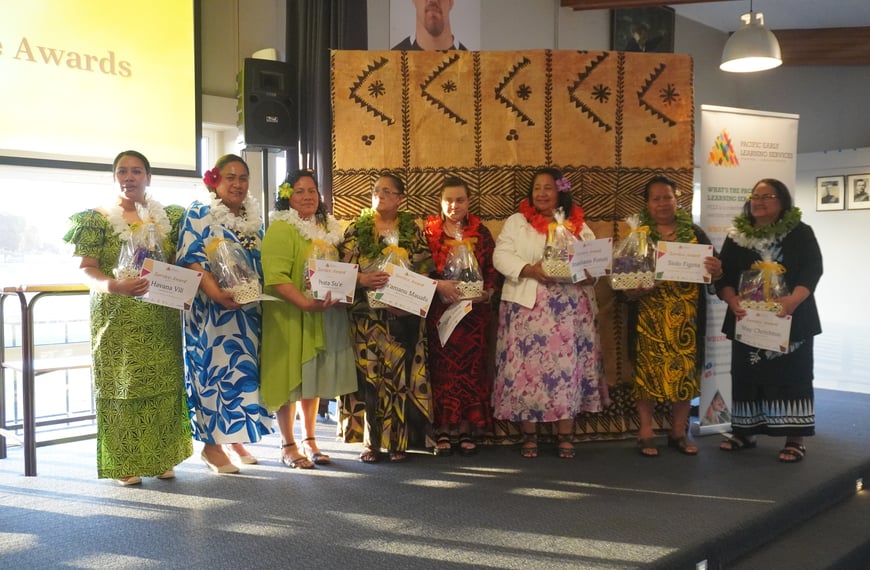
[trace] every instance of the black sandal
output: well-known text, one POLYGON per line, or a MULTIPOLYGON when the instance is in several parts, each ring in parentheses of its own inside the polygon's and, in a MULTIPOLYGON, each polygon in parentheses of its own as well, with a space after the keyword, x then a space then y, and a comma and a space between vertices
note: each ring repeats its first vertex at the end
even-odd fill
POLYGON ((316 441, 316 437, 310 437, 303 439, 303 450, 310 461, 317 465, 327 465, 331 463, 329 455, 320 452, 316 452, 308 445, 304 442, 316 441))
POLYGON ((435 447, 433 451, 433 455, 444 457, 452 456, 453 452, 452 443, 449 433, 443 432, 438 434, 435 447), (442 447, 445 443, 447 447, 442 447))
POLYGON ((525 440, 521 448, 521 455, 525 458, 537 458, 538 454, 537 436, 536 432, 524 433, 525 440))
POLYGON ((557 435, 558 443, 558 457, 562 459, 573 459, 576 455, 576 450, 573 443, 573 433, 564 434, 560 433, 557 435), (572 446, 570 447, 562 447, 566 442, 572 446))
POLYGON ((477 446, 474 440, 470 434, 464 433, 459 434, 459 449, 460 455, 465 456, 472 456, 476 454, 477 450, 477 446))
POLYGON ((724 438, 720 444, 719 449, 728 452, 734 452, 757 447, 757 440, 742 436, 731 434, 723 434, 724 438))
POLYGON ((296 446, 296 442, 286 443, 287 444, 282 443, 281 458, 281 462, 288 467, 292 469, 315 469, 315 464, 309 458, 303 455, 303 456, 296 459, 290 459, 283 453, 283 449, 296 446))
POLYGON ((651 458, 658 457, 659 455, 658 449, 655 443, 655 437, 651 437, 649 438, 639 438, 637 441, 637 445, 638 451, 642 456, 651 458))
POLYGON ((370 447, 364 447, 363 451, 360 453, 359 458, 361 462, 370 464, 377 463, 381 461, 381 452, 370 447))
POLYGON ((667 441, 668 447, 676 449, 683 454, 693 456, 698 454, 698 447, 686 435, 676 438, 669 435, 667 441))
POLYGON ((803 460, 807 451, 805 446, 800 443, 787 441, 784 446, 779 452, 778 458, 780 462, 787 463, 796 463, 803 460), (783 456, 789 457, 785 459, 783 456))

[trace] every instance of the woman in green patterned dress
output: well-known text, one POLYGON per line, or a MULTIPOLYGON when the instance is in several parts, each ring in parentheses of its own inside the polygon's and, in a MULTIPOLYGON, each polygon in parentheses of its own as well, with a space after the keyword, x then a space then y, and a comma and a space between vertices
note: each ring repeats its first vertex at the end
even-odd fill
POLYGON ((151 168, 146 156, 128 149, 114 159, 113 173, 120 190, 115 202, 107 207, 87 210, 71 216, 72 227, 63 239, 75 245, 74 255, 81 258, 80 266, 91 289, 91 333, 97 416, 97 456, 98 478, 114 478, 121 486, 140 484, 142 476, 156 476, 163 479, 174 477, 174 467, 193 453, 184 385, 180 311, 135 299, 148 291, 148 280, 144 278, 114 278, 113 270, 118 264, 121 247, 133 234, 153 229, 167 261, 174 255, 179 221, 184 211, 180 206, 164 207, 145 194, 151 179, 151 168))
MULTIPOLYGON (((700 371, 703 364, 706 306, 706 287, 693 283, 659 281, 653 288, 624 291, 630 302, 629 320, 630 348, 635 368, 633 393, 639 415, 638 451, 647 458, 659 455, 654 441, 653 416, 655 403, 670 402, 672 413, 671 431, 668 437, 668 445, 687 455, 697 455, 698 448, 687 436, 687 425, 691 402, 700 392, 700 371)), ((675 182, 663 176, 655 176, 647 183, 643 193, 647 208, 641 213, 641 223, 649 228, 652 241, 710 244, 710 240, 699 226, 694 225, 690 214, 677 208, 677 187, 675 182)), ((705 269, 715 280, 722 277, 721 261, 712 256, 705 259, 705 269)))

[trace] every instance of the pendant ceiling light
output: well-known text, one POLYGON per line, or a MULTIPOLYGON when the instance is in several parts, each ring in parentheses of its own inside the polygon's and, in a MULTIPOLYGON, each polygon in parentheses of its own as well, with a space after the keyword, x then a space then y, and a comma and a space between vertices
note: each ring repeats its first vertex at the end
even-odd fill
POLYGON ((720 69, 727 72, 735 72, 740 73, 762 71, 780 66, 782 62, 780 46, 774 34, 764 26, 763 13, 754 13, 750 2, 750 12, 741 16, 743 24, 727 41, 723 51, 720 69))

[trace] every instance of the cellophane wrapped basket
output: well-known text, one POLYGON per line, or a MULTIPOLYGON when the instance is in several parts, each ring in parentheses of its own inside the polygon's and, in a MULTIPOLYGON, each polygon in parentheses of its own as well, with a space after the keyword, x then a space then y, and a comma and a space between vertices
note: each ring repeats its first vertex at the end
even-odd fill
MULTIPOLYGON (((366 272, 381 271, 385 271, 387 266, 391 264, 403 267, 407 269, 410 267, 407 251, 403 248, 399 247, 399 235, 397 230, 393 230, 384 235, 384 241, 386 245, 382 251, 381 255, 368 265, 365 269, 366 272)), ((370 307, 374 309, 380 309, 387 308, 390 306, 377 299, 379 290, 367 290, 367 299, 370 307)))
MULTIPOLYGON (((258 274, 249 261, 244 249, 239 243, 222 238, 214 238, 208 249, 208 254, 212 273, 215 277, 220 288, 231 291, 235 302, 241 304, 245 304, 258 301, 261 295, 261 289, 258 274)), ((221 235, 220 229, 213 235, 221 235)))
POLYGON ((630 233, 617 246, 614 252, 611 277, 611 287, 616 290, 623 290, 641 288, 648 288, 654 286, 655 253, 653 244, 649 237, 649 227, 641 226, 639 216, 633 215, 628 217, 626 221, 630 228, 630 233))
POLYGON ((565 223, 565 214, 561 207, 554 212, 554 223, 550 224, 548 231, 548 236, 541 267, 548 276, 559 282, 573 282, 570 268, 570 257, 577 239, 571 232, 569 227, 565 223))
POLYGON ((781 312, 782 306, 775 299, 788 295, 789 290, 784 277, 786 269, 780 264, 773 261, 770 255, 764 254, 761 261, 752 264, 751 269, 741 272, 738 286, 741 306, 748 309, 777 312, 781 312))
POLYGON ((474 243, 473 239, 463 239, 461 225, 456 230, 456 239, 448 240, 447 243, 450 247, 445 263, 443 274, 446 279, 460 281, 457 286, 461 294, 459 299, 471 299, 480 297, 483 293, 483 282, 482 273, 473 251, 474 243))

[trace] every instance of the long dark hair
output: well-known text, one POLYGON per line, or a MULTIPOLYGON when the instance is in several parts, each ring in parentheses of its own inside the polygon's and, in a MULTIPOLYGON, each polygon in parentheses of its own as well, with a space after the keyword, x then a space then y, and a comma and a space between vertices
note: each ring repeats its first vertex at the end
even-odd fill
MULTIPOLYGON (((316 223, 325 224, 327 215, 323 201, 319 191, 319 184, 312 169, 302 169, 287 174, 284 182, 294 186, 301 178, 308 177, 313 181, 318 191, 318 205, 315 214, 316 223)), ((276 196, 275 209, 279 211, 285 211, 290 209, 290 199, 276 196)))
MULTIPOLYGON (((753 187, 752 192, 761 184, 767 184, 773 188, 781 206, 781 210, 777 221, 781 219, 787 211, 793 208, 793 201, 790 193, 786 185, 779 180, 771 178, 765 178, 758 181, 753 187)), ((751 212, 751 201, 747 200, 743 207, 743 213, 753 226, 757 221, 751 212)))
MULTIPOLYGON (((533 191, 535 183, 535 179, 540 175, 545 174, 549 175, 553 178, 554 183, 563 178, 562 171, 552 167, 544 167, 536 170, 533 175, 529 183, 527 193, 527 197, 529 204, 533 206, 533 191)), ((573 208, 573 202, 571 192, 562 192, 557 190, 557 206, 563 209, 566 219, 569 217, 573 208)))

